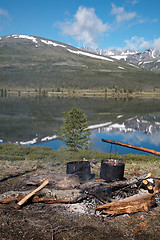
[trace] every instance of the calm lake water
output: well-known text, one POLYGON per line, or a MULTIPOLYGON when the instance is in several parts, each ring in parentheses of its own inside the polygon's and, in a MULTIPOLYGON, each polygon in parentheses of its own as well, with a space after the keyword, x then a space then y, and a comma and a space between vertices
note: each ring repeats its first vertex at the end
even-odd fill
POLYGON ((47 141, 41 141, 47 137, 51 137, 55 135, 55 131, 60 129, 60 127, 63 123, 64 112, 69 111, 73 106, 81 108, 84 112, 93 128, 91 138, 93 145, 91 148, 104 152, 117 152, 118 154, 133 153, 135 154, 140 153, 145 154, 145 153, 119 146, 111 145, 100 140, 104 138, 144 147, 160 151, 160 100, 150 99, 118 99, 96 98, 78 98, 52 97, 48 98, 32 97, 4 97, 0 99, 0 138, 1 142, 13 142, 19 144, 34 142, 37 143, 35 145, 51 147, 53 149, 57 149, 63 145, 59 140, 47 141))

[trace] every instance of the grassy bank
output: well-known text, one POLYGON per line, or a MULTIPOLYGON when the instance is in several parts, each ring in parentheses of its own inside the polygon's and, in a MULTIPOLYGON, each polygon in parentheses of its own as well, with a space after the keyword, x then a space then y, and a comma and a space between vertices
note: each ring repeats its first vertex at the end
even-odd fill
MULTIPOLYGON (((9 143, 0 145, 0 180, 10 174, 13 170, 23 172, 24 170, 29 171, 35 169, 37 172, 41 169, 47 169, 55 171, 59 171, 65 173, 66 171, 66 163, 70 161, 76 161, 81 160, 84 158, 89 160, 96 159, 98 167, 100 166, 101 160, 107 158, 111 158, 123 160, 125 162, 125 166, 126 176, 131 172, 135 172, 142 173, 150 172, 154 175, 158 176, 160 167, 160 158, 153 155, 135 155, 131 154, 123 155, 108 154, 91 150, 82 150, 77 152, 73 152, 67 151, 63 148, 56 150, 51 150, 50 148, 42 147, 15 146, 15 145, 9 143), (13 167, 10 166, 15 166, 15 170, 13 167)), ((99 177, 97 172, 95 172, 96 176, 99 177)))

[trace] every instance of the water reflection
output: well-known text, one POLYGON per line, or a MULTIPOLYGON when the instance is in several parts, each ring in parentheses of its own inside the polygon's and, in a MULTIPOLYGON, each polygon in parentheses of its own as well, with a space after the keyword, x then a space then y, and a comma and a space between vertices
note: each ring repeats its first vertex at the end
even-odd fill
MULTIPOLYGON (((97 130, 92 130, 91 139, 92 140, 93 144, 90 148, 97 151, 107 153, 130 154, 128 153, 139 154, 149 154, 144 152, 129 148, 124 147, 102 142, 102 138, 110 140, 112 140, 129 144, 154 150, 159 151, 160 151, 160 133, 156 134, 156 133, 148 135, 144 133, 140 132, 134 132, 114 131, 115 132, 111 131, 110 132, 102 130, 100 131, 96 129, 97 130)), ((65 147, 65 143, 64 145, 60 140, 53 140, 51 141, 38 143, 33 145, 49 147, 55 150, 58 150, 61 146, 65 147)))
MULTIPOLYGON (((36 142, 35 145, 51 147, 53 149, 57 149, 64 145, 58 140, 42 142, 42 140, 51 138, 63 123, 64 112, 70 110, 73 106, 76 107, 81 108, 86 115, 92 126, 92 132, 91 139, 94 143, 91 148, 99 151, 110 152, 111 150, 110 144, 104 143, 100 140, 103 138, 113 140, 160 151, 160 99, 121 99, 95 98, 59 98, 55 97, 51 98, 45 98, 39 99, 31 97, 21 97, 19 98, 11 96, 13 97, 0 98, 0 142, 13 142, 19 144, 32 142, 36 142)), ((112 146, 112 151, 117 151, 119 154, 130 153, 136 154, 138 151, 119 146, 112 146)))
MULTIPOLYGON (((110 153, 127 154, 131 153, 136 154, 145 154, 144 152, 133 149, 106 143, 101 141, 102 138, 116 141, 125 143, 158 151, 160 151, 160 125, 159 121, 160 119, 159 115, 148 115, 137 118, 137 117, 127 120, 121 124, 109 122, 105 124, 93 125, 89 127, 92 129, 91 140, 93 144, 90 149, 96 150, 101 152, 110 153)), ((58 140, 51 141, 37 144, 40 146, 48 146, 54 149, 58 149, 62 146, 66 146, 58 140)))
POLYGON ((126 154, 130 153, 137 154, 144 154, 144 152, 126 148, 121 146, 113 145, 101 142, 102 138, 110 140, 112 140, 129 144, 150 149, 157 150, 155 151, 160 151, 160 116, 158 115, 153 115, 149 114, 149 115, 142 116, 138 118, 136 117, 127 120, 121 124, 111 124, 111 125, 104 128, 100 128, 92 132, 92 137, 91 135, 92 140, 94 143, 92 147, 92 148, 97 150, 98 151, 106 152, 107 153, 112 152, 116 152, 119 154, 126 154))
POLYGON ((108 153, 113 152, 111 153, 126 154, 132 153, 135 154, 147 154, 147 153, 129 148, 124 147, 115 145, 108 144, 101 141, 102 138, 110 140, 112 140, 129 144, 150 149, 157 150, 155 151, 160 151, 160 143, 159 145, 160 139, 160 133, 158 134, 147 135, 147 134, 140 132, 126 132, 126 133, 121 131, 113 132, 109 132, 101 131, 103 132, 95 131, 94 131, 91 136, 91 138, 94 144, 93 145, 91 148, 103 152, 108 153), (155 139, 157 139, 159 140, 157 143, 155 139))

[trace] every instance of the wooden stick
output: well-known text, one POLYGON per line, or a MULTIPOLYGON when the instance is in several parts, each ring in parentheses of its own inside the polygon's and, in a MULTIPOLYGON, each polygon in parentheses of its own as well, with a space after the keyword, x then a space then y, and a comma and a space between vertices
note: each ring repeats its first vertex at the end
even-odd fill
POLYGON ((30 193, 17 203, 20 207, 21 206, 30 198, 37 192, 39 191, 46 186, 49 182, 49 180, 45 180, 40 186, 30 193))
POLYGON ((160 156, 160 152, 158 151, 153 150, 141 147, 139 147, 132 145, 128 144, 115 141, 112 140, 102 139, 103 142, 111 143, 112 144, 119 145, 130 148, 146 152, 156 155, 160 156))

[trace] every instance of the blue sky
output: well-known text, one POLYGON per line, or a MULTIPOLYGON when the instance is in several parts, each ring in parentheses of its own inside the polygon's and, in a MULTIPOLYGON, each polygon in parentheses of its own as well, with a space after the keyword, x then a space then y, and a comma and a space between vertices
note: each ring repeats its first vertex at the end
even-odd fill
POLYGON ((66 43, 76 47, 87 46, 87 47, 108 48, 122 48, 143 50, 152 47, 160 49, 160 0, 55 0, 0 0, 0 36, 3 36, 13 34, 21 34, 38 36, 66 43))

